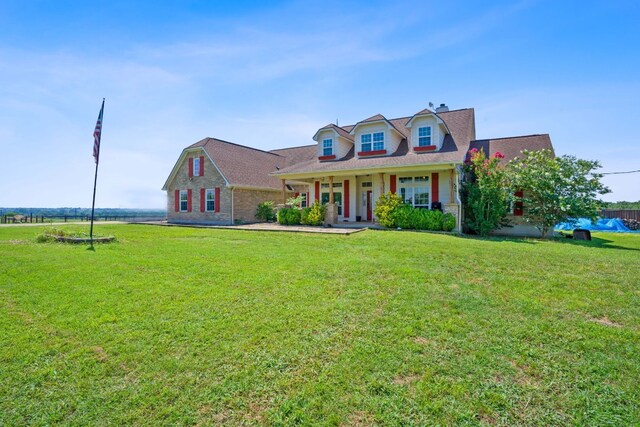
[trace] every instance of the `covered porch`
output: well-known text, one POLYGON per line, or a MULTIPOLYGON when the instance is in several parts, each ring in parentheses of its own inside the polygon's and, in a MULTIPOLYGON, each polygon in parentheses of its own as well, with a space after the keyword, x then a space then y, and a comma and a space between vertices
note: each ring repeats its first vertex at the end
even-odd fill
POLYGON ((303 194, 303 206, 309 206, 316 201, 327 205, 327 223, 336 224, 371 226, 377 223, 374 213, 375 205, 380 195, 390 192, 397 194, 407 203, 417 208, 428 209, 440 209, 444 212, 451 212, 456 218, 456 230, 460 232, 461 204, 458 194, 459 173, 455 164, 408 167, 382 170, 341 171, 320 176, 292 176, 285 179, 281 177, 283 188, 283 202, 286 201, 287 187, 300 188, 299 194, 303 194))

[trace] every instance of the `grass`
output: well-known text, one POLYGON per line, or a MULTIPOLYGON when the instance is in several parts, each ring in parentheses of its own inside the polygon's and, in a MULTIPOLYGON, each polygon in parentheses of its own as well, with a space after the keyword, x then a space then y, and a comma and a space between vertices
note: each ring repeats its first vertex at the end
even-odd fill
MULTIPOLYGON (((137 225, 99 225, 98 233, 118 236, 118 242, 87 251, 85 246, 35 242, 41 227, 0 227, 0 425, 541 425, 637 425, 640 421, 640 236, 598 233, 592 242, 460 238, 426 233, 368 231, 346 236, 156 227, 137 225)), ((79 231, 79 226, 67 226, 64 230, 79 231)))

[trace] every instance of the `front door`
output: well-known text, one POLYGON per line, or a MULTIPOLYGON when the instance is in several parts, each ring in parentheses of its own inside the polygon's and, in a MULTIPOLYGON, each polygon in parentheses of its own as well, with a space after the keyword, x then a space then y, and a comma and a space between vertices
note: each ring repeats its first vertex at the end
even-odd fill
POLYGON ((371 222, 372 220, 372 192, 371 190, 367 190, 366 195, 366 214, 367 222, 371 222))

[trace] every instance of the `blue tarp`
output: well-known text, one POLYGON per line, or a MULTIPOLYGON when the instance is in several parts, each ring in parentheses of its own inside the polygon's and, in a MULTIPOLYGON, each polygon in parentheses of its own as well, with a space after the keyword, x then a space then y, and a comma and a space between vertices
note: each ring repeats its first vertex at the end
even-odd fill
POLYGON ((626 227, 622 221, 618 219, 599 219, 596 223, 592 223, 591 220, 584 218, 580 218, 574 223, 562 223, 555 226, 555 230, 567 230, 571 231, 578 228, 594 231, 623 232, 638 233, 640 230, 636 231, 633 231, 626 227))

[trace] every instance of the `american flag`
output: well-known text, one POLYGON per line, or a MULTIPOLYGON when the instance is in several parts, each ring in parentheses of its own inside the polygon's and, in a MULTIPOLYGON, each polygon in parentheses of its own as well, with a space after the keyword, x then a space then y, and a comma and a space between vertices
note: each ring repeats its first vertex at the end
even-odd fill
POLYGON ((103 117, 104 103, 104 98, 93 135, 94 136, 93 155, 95 159, 95 163, 98 164, 99 160, 101 133, 103 117))

